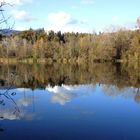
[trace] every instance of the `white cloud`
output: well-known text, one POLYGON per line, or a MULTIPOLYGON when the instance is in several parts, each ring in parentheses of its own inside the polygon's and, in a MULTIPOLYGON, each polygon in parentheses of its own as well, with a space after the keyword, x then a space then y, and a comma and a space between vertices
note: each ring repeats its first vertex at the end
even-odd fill
POLYGON ((30 91, 30 89, 28 88, 17 88, 17 91, 24 92, 30 91))
POLYGON ((33 1, 34 0, 0 0, 0 2, 3 2, 4 1, 4 2, 16 5, 21 5, 25 3, 32 3, 33 1))
POLYGON ((63 11, 59 11, 61 12, 52 13, 51 12, 48 16, 49 27, 48 25, 47 30, 52 30, 57 31, 61 30, 63 32, 87 32, 87 29, 84 27, 83 27, 86 22, 87 24, 87 21, 85 20, 79 20, 75 18, 74 18, 69 14, 63 11))
POLYGON ((15 10, 11 11, 11 13, 12 15, 15 19, 25 21, 26 22, 30 22, 35 20, 35 18, 29 15, 26 11, 22 10, 15 10))
POLYGON ((27 97, 29 96, 21 98, 18 100, 17 101, 18 106, 23 106, 27 107, 28 106, 33 102, 33 98, 31 97, 27 97))
POLYGON ((94 93, 95 89, 96 88, 92 85, 74 85, 76 86, 68 85, 62 85, 61 87, 59 86, 52 87, 48 86, 47 85, 46 90, 50 92, 53 96, 51 98, 51 102, 54 103, 59 103, 61 105, 66 105, 64 104, 70 101, 74 98, 80 97, 83 96, 88 96, 94 93))
POLYGON ((49 22, 51 23, 55 23, 56 25, 56 23, 60 25, 60 26, 64 26, 70 24, 75 24, 79 21, 71 17, 71 15, 66 13, 62 11, 61 12, 55 13, 50 13, 48 17, 49 22))
POLYGON ((27 13, 23 10, 20 11, 14 10, 13 9, 12 13, 14 17, 15 18, 19 20, 20 20, 24 19, 27 15, 27 13))
POLYGON ((15 120, 25 119, 28 120, 33 120, 33 119, 35 116, 35 114, 30 112, 24 111, 23 108, 20 108, 20 111, 17 111, 11 108, 9 110, 9 107, 5 108, 1 108, 0 113, 0 117, 1 115, 0 121, 3 120, 12 120, 10 121, 15 120))
POLYGON ((91 5, 95 4, 95 1, 93 0, 81 0, 81 4, 86 5, 91 5))
MULTIPOLYGON (((13 113, 13 110, 11 109, 1 109, 0 112, 1 117, 2 115, 2 120, 6 119, 9 120, 19 120, 20 116, 20 113, 19 112, 13 113)), ((15 110, 14 109, 14 111, 15 111, 15 110)))

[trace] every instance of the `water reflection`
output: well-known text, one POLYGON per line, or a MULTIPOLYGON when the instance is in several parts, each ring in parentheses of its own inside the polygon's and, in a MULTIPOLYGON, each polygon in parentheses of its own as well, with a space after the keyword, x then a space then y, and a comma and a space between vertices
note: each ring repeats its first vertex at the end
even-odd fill
POLYGON ((12 89, 8 88, 7 90, 3 89, 0 90, 0 119, 3 120, 12 120, 29 119, 33 119, 31 118, 35 115, 32 113, 28 112, 23 108, 24 106, 27 107, 33 102, 34 98, 29 96, 25 96, 25 91, 26 89, 23 90, 24 94, 22 98, 22 90, 20 89, 12 89))
POLYGON ((86 65, 79 66, 77 65, 64 65, 60 64, 46 65, 25 65, 21 64, 13 65, 6 65, 0 66, 0 86, 6 86, 10 84, 20 88, 26 87, 27 88, 35 89, 37 88, 41 88, 45 89, 46 85, 50 84, 52 86, 60 86, 63 84, 68 85, 89 84, 99 84, 97 83, 108 85, 114 85, 118 87, 119 89, 127 87, 131 87, 140 88, 140 68, 136 69, 135 67, 129 67, 120 65, 122 64, 116 65, 110 63, 100 64, 96 63, 90 66, 86 65), (14 82, 9 78, 11 74, 15 74, 15 72, 17 76, 15 77, 14 82))
POLYGON ((103 95, 113 97, 118 97, 118 96, 125 99, 132 99, 138 103, 140 102, 140 100, 139 89, 133 87, 123 88, 125 89, 120 89, 116 86, 112 85, 107 85, 95 84, 97 85, 91 84, 89 84, 85 85, 67 85, 57 86, 51 87, 53 86, 48 85, 45 90, 41 90, 37 89, 37 90, 38 91, 25 88, 10 89, 6 90, 2 89, 0 91, 0 119, 3 120, 5 119, 10 120, 18 120, 23 119, 30 120, 34 119, 35 115, 37 118, 37 113, 34 106, 35 106, 35 99, 37 103, 38 101, 39 103, 42 99, 41 97, 40 101, 37 97, 37 94, 39 94, 35 92, 43 93, 44 98, 45 97, 47 93, 52 104, 53 103, 57 103, 60 105, 64 105, 69 102, 70 102, 75 99, 89 96, 93 96, 95 94, 99 94, 99 90, 103 95), (32 107, 32 111, 28 108, 32 107), (33 94, 36 93, 36 95, 33 94))
POLYGON ((70 85, 61 85, 63 86, 58 86, 50 87, 52 86, 47 86, 46 89, 47 90, 52 94, 51 101, 53 103, 59 103, 61 105, 65 105, 65 103, 70 101, 75 98, 85 96, 89 96, 89 95, 94 93, 95 89, 95 85, 72 85, 74 86, 70 85))
POLYGON ((138 70, 133 69, 129 70, 119 66, 118 68, 111 64, 99 65, 101 64, 94 64, 90 67, 82 66, 65 66, 55 65, 51 66, 43 65, 26 65, 4 66, 0 67, 0 129, 1 139, 5 140, 12 139, 16 140, 29 138, 34 140, 43 139, 48 139, 57 140, 55 139, 68 140, 76 139, 85 140, 85 139, 92 140, 98 140, 111 139, 116 140, 130 139, 140 140, 139 132, 140 128, 139 122, 140 114, 140 83, 138 70), (12 81, 11 79, 11 73, 16 75, 12 81))
POLYGON ((139 130, 140 126, 137 122, 138 122, 140 115, 139 104, 135 104, 134 101, 138 102, 139 96, 136 88, 132 87, 125 88, 120 90, 117 86, 109 85, 96 84, 76 85, 66 85, 62 84, 62 86, 55 86, 51 87, 49 84, 45 89, 37 89, 33 90, 28 88, 17 88, 8 90, 5 95, 2 93, 5 93, 5 89, 0 90, 1 95, 0 96, 1 103, 0 108, 1 123, 0 124, 0 130, 3 134, 1 138, 7 140, 10 136, 13 139, 17 140, 22 136, 21 140, 28 136, 31 139, 37 140, 41 137, 45 139, 51 139, 55 140, 56 138, 61 139, 80 139, 84 140, 86 136, 90 140, 94 138, 97 140, 99 139, 103 140, 105 138, 118 139, 123 140, 126 135, 129 139, 133 138, 137 140, 140 138, 137 131, 133 130, 139 130), (97 135, 96 139, 94 135, 97 135), (115 97, 115 99, 111 97, 115 97), (132 130, 130 129, 132 126, 132 130), (132 102, 129 101, 132 100, 132 102))
POLYGON ((109 96, 115 96, 113 97, 118 96, 122 96, 127 98, 128 97, 132 97, 136 95, 137 94, 138 94, 140 93, 136 91, 139 89, 132 87, 128 87, 120 89, 117 87, 113 85, 102 85, 102 88, 105 94, 109 96))
MULTIPOLYGON (((106 95, 112 97, 116 97, 121 96, 119 97, 128 99, 129 98, 135 100, 138 104, 140 101, 139 89, 131 87, 122 89, 120 91, 118 87, 111 85, 96 85, 90 84, 88 85, 66 85, 50 87, 52 86, 48 85, 44 91, 44 97, 46 92, 50 95, 52 95, 48 98, 50 98, 51 103, 57 103, 61 105, 65 105, 68 102, 70 102, 76 98, 80 98, 85 96, 90 96, 96 93, 97 95, 97 91, 100 90, 103 95, 106 95)), ((28 119, 31 120, 35 115, 35 109, 34 112, 28 112, 28 107, 31 106, 34 108, 34 100, 38 100, 36 96, 35 98, 34 92, 36 92, 31 90, 32 89, 20 88, 16 88, 18 89, 4 90, 0 90, 0 119, 3 120, 5 119, 12 120, 28 119)), ((40 90, 41 92, 43 91, 41 90, 40 90)))
POLYGON ((75 98, 85 96, 90 96, 90 95, 95 93, 96 91, 96 90, 100 89, 103 95, 106 95, 112 97, 117 97, 119 96, 123 98, 129 98, 135 100, 138 104, 140 101, 140 95, 139 88, 129 87, 121 89, 120 90, 117 86, 111 85, 103 85, 99 84, 93 85, 94 84, 90 84, 88 85, 67 85, 57 86, 51 87, 50 85, 46 87, 47 92, 48 91, 52 94, 51 101, 53 103, 59 103, 61 105, 65 105, 65 103, 69 102, 75 98))

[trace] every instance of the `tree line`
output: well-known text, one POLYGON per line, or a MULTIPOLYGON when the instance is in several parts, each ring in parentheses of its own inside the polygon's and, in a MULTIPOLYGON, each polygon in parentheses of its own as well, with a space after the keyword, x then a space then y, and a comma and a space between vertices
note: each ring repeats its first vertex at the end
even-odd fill
POLYGON ((139 62, 140 58, 140 30, 138 29, 134 31, 129 30, 121 29, 115 32, 107 33, 104 32, 99 34, 95 33, 61 33, 61 31, 56 33, 53 31, 46 32, 44 29, 32 30, 34 29, 29 29, 29 30, 18 32, 13 33, 12 35, 3 37, 0 42, 0 58, 15 58, 18 60, 31 59, 35 62, 39 59, 46 60, 62 62, 75 63, 75 62, 80 63, 97 62, 116 61, 120 61, 122 60, 126 62, 135 61, 139 62))

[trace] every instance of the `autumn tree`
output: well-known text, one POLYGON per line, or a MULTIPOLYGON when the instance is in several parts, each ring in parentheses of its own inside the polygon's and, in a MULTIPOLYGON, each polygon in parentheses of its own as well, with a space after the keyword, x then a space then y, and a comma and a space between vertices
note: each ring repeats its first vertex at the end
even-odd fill
POLYGON ((129 46, 130 45, 132 36, 130 31, 127 31, 122 29, 114 33, 112 33, 111 38, 112 36, 111 43, 112 41, 112 45, 116 51, 115 59, 121 59, 123 54, 124 53, 128 50, 129 46))

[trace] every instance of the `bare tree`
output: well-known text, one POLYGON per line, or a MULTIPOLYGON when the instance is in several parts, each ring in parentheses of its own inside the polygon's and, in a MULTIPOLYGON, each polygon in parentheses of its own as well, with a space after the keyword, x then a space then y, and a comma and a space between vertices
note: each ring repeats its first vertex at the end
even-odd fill
POLYGON ((13 25, 9 24, 9 19, 10 21, 11 16, 8 16, 7 11, 5 10, 7 7, 11 7, 12 5, 9 3, 5 2, 5 0, 0 0, 0 30, 5 29, 9 30, 10 29, 12 28, 14 24, 13 25))

